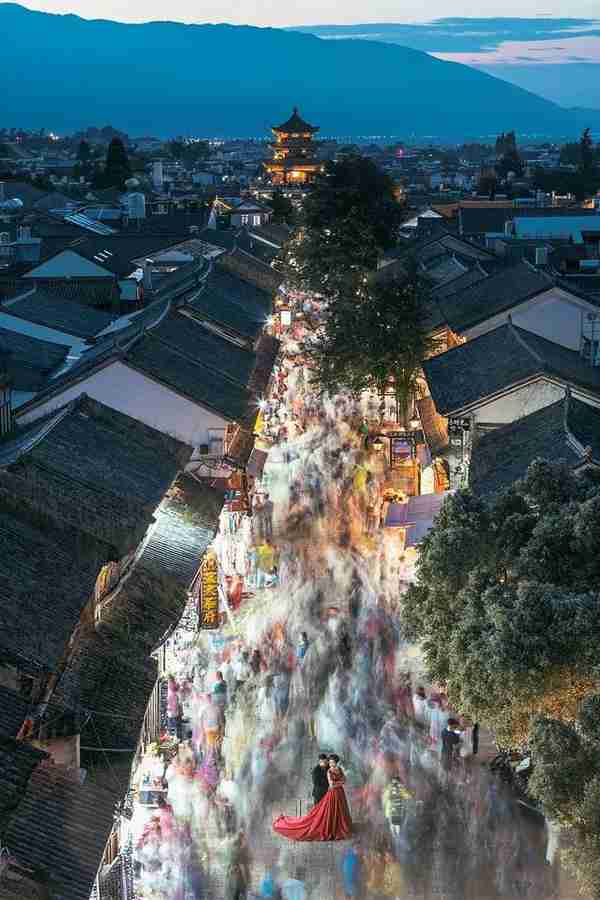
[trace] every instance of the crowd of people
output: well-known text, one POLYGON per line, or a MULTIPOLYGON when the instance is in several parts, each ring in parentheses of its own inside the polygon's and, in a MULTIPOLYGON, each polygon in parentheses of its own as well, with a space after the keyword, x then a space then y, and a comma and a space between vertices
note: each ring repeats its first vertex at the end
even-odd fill
POLYGON ((474 760, 478 752, 479 728, 452 708, 442 686, 425 686, 393 615, 400 588, 384 558, 387 551, 377 532, 381 523, 382 474, 365 440, 364 411, 354 397, 322 398, 313 393, 305 351, 310 322, 295 317, 292 331, 285 336, 272 394, 263 402, 263 434, 274 443, 263 476, 244 508, 225 507, 214 546, 223 581, 223 593, 234 614, 217 632, 173 636, 165 696, 165 729, 141 780, 135 858, 139 894, 148 900, 249 900, 255 898, 322 900, 404 898, 409 891, 450 900, 518 896, 546 897, 527 838, 504 792, 474 760), (333 807, 342 822, 348 819, 339 831, 326 819, 333 807), (310 772, 326 768, 320 794, 310 772))

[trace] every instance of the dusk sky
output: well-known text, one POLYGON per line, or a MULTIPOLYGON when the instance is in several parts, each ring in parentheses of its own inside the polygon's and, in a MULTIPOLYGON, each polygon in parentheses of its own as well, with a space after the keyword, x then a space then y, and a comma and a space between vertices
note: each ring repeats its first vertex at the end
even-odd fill
MULTIPOLYGON (((239 0, 227 7, 219 0, 204 0, 203 4, 187 0, 172 0, 167 4, 158 0, 128 2, 124 0, 39 0, 22 4, 34 9, 57 13, 75 13, 86 18, 109 18, 127 22, 170 19, 186 22, 228 22, 236 24, 271 25, 275 26, 325 24, 347 24, 365 22, 400 22, 423 21, 423 3, 419 0, 405 0, 401 5, 395 0, 380 0, 367 4, 362 0, 348 0, 343 5, 335 0, 295 0, 287 3, 280 0, 239 0)), ((427 6, 428 19, 452 16, 470 17, 495 16, 568 16, 590 18, 598 15, 598 0, 572 0, 566 9, 563 0, 544 0, 543 6, 532 0, 484 0, 435 0, 427 6)))
POLYGON ((485 0, 477 4, 472 0, 434 0, 428 8, 429 20, 420 19, 424 8, 421 0, 406 0, 401 9, 395 0, 377 0, 369 5, 353 0, 342 5, 335 0, 297 0, 293 4, 275 0, 241 0, 226 7, 218 0, 206 0, 200 5, 187 0, 173 0, 167 5, 157 0, 132 3, 127 0, 32 0, 24 4, 30 8, 53 13, 74 13, 85 18, 108 18, 124 22, 139 22, 168 19, 188 23, 222 22, 281 27, 301 27, 327 40, 364 39, 394 43, 420 50, 443 59, 473 66, 563 105, 600 108, 600 25, 598 0, 577 0, 568 7, 568 18, 564 18, 564 4, 557 0, 547 0, 543 8, 529 0, 485 0))

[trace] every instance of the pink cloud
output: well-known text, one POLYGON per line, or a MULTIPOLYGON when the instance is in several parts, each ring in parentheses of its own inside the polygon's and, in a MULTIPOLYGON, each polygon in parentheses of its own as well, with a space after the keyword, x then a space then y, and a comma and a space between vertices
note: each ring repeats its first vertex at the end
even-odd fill
POLYGON ((584 36, 575 38, 561 38, 561 46, 557 47, 555 41, 537 41, 534 47, 530 46, 530 42, 508 41, 502 43, 496 48, 490 48, 488 52, 462 53, 432 53, 432 55, 444 60, 453 61, 473 66, 508 65, 532 65, 568 63, 576 56, 579 62, 600 63, 600 37, 590 36, 584 36))

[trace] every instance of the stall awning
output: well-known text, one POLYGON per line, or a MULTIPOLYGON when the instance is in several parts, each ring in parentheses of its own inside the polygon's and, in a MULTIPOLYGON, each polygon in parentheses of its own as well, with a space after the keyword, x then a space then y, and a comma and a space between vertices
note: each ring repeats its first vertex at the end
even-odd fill
POLYGON ((436 494, 428 494, 409 498, 406 503, 391 503, 386 516, 385 528, 403 528, 407 530, 405 546, 409 547, 419 545, 432 526, 433 522, 441 507, 448 492, 436 494))

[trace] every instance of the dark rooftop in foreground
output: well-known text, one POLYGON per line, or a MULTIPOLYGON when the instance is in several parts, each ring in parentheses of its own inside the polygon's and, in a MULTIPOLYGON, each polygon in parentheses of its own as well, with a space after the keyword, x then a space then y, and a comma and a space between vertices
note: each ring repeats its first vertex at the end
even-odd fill
POLYGON ((84 339, 94 338, 116 318, 114 314, 68 300, 47 289, 37 288, 36 290, 3 305, 1 311, 39 325, 84 339))
POLYGON ((524 475, 531 462, 537 458, 556 460, 563 459, 572 467, 582 463, 583 457, 570 440, 571 434, 582 448, 591 448, 592 459, 600 460, 600 411, 574 398, 566 398, 482 436, 474 445, 471 458, 469 478, 471 488, 478 494, 492 494, 508 487, 524 475))
POLYGON ((425 361, 423 365, 426 379, 438 413, 448 415, 514 385, 538 375, 554 376, 560 380, 600 394, 600 369, 589 366, 578 353, 518 327, 510 322, 471 341, 425 361))

